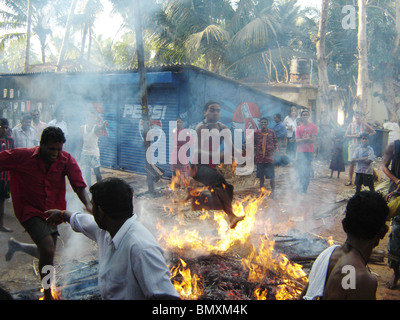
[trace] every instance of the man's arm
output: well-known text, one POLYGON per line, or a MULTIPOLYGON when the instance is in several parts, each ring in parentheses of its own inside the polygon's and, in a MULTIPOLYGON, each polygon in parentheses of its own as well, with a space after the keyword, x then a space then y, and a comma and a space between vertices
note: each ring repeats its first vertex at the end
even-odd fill
POLYGON ((394 143, 392 143, 388 145, 388 146, 385 150, 382 165, 382 170, 388 178, 394 182, 397 186, 400 184, 400 179, 392 174, 392 173, 389 168, 389 166, 392 160, 394 153, 394 143))
POLYGON ((358 134, 354 135, 350 134, 352 132, 350 132, 352 127, 352 123, 351 122, 348 126, 344 136, 344 138, 358 138, 359 136, 358 134))
POLYGON ((45 214, 48 214, 47 222, 52 225, 56 226, 62 223, 69 223, 74 231, 82 233, 90 239, 97 242, 97 240, 101 230, 98 226, 94 219, 93 215, 85 213, 79 213, 81 212, 74 213, 64 210, 54 209, 46 210, 45 214))
POLYGON ((86 190, 86 188, 77 188, 75 192, 80 200, 85 206, 88 212, 92 213, 92 207, 91 202, 89 198, 89 196, 86 190))
POLYGON ((104 121, 101 125, 96 124, 95 127, 95 134, 99 135, 100 131, 104 130, 109 124, 108 125, 108 121, 104 121))
POLYGON ((44 213, 49 215, 50 216, 46 219, 49 224, 56 226, 62 223, 66 222, 70 223, 70 221, 72 213, 68 211, 64 210, 52 209, 50 210, 48 210, 44 213))
POLYGON ((376 132, 374 128, 367 123, 365 123, 365 125, 369 134, 369 136, 371 136, 375 134, 376 134, 376 132))

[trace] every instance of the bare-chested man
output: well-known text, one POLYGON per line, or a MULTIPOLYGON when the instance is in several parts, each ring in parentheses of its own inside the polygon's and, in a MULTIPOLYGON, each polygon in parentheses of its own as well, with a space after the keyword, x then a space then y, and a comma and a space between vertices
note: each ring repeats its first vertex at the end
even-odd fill
POLYGON ((230 130, 227 126, 219 122, 221 107, 216 101, 208 101, 204 107, 204 120, 198 124, 195 130, 198 138, 198 147, 195 156, 198 159, 197 164, 192 164, 191 169, 193 178, 213 190, 229 219, 230 228, 235 228, 238 222, 244 219, 234 214, 232 209, 233 191, 233 186, 227 183, 224 177, 216 170, 217 164, 224 162, 224 152, 219 148, 224 139, 227 148, 233 148, 233 144, 230 138, 228 142, 226 138, 216 137, 221 140, 217 143, 213 143, 212 138, 210 137, 202 139, 204 137, 216 130, 220 133, 224 130, 230 130))
POLYGON ((309 276, 309 282, 301 294, 300 299, 311 300, 319 299, 326 300, 376 300, 377 281, 368 268, 367 263, 374 247, 376 247, 388 231, 388 227, 386 221, 389 211, 386 201, 381 194, 371 191, 362 191, 353 196, 349 201, 346 208, 346 215, 342 222, 343 228, 347 235, 346 242, 340 246, 332 246, 322 252, 318 257, 314 263, 309 276))

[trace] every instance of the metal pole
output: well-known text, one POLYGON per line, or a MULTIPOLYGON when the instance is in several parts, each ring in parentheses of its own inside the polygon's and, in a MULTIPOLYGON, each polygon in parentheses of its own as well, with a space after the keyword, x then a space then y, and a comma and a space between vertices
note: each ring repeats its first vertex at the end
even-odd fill
MULTIPOLYGON (((150 166, 149 160, 147 156, 147 151, 150 147, 150 143, 147 139, 147 134, 149 130, 149 120, 148 99, 147 90, 146 75, 144 61, 144 53, 142 33, 141 12, 140 5, 140 0, 133 0, 135 4, 134 11, 135 30, 136 38, 136 47, 138 63, 139 84, 141 104, 141 108, 143 127, 144 146, 145 150, 146 160, 146 168, 149 168, 150 166)), ((149 193, 154 194, 154 183, 153 176, 146 170, 148 189, 149 193)))

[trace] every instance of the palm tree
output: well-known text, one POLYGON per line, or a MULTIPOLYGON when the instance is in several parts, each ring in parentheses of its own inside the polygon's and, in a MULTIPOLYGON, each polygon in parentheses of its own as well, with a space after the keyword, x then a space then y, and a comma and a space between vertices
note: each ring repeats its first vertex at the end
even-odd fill
POLYGON ((232 36, 228 46, 229 52, 228 68, 234 71, 235 76, 240 78, 258 75, 263 77, 270 81, 289 81, 289 74, 288 67, 293 56, 304 56, 310 58, 315 56, 315 49, 312 45, 310 34, 314 33, 317 29, 316 22, 306 15, 307 11, 301 10, 297 4, 297 0, 263 1, 241 0, 238 5, 235 15, 230 24, 232 36))
POLYGON ((0 9, 0 29, 6 32, 0 36, 0 49, 4 50, 5 46, 10 42, 14 40, 18 40, 26 37, 26 24, 27 20, 26 13, 26 1, 13 1, 5 0, 4 4, 5 10, 0 9))
POLYGON ((46 61, 46 56, 45 51, 47 42, 47 38, 51 33, 51 29, 48 19, 61 16, 65 10, 65 1, 61 0, 54 0, 50 6, 48 0, 4 0, 4 4, 5 10, 0 10, 0 15, 1 19, 0 28, 6 32, 0 38, 0 45, 3 49, 9 42, 13 40, 27 37, 27 30, 32 30, 34 35, 36 35, 39 39, 41 47, 41 55, 43 65, 46 61), (28 3, 31 3, 30 18, 32 24, 32 28, 28 28, 27 24, 28 18, 28 3))

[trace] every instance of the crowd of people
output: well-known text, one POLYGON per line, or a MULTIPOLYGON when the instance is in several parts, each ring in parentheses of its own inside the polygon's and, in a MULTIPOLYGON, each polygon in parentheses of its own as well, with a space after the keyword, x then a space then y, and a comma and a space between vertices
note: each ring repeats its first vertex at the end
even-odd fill
MULTIPOLYGON (((20 251, 39 259, 40 277, 44 277, 43 267, 54 263, 59 224, 67 222, 74 231, 82 233, 98 244, 99 272, 99 288, 103 299, 179 299, 179 295, 170 280, 170 274, 162 250, 153 236, 137 219, 133 205, 133 190, 124 180, 117 178, 102 179, 99 169, 98 132, 108 125, 106 121, 99 124, 90 117, 88 123, 81 127, 81 151, 77 155, 82 165, 68 152, 63 149, 66 139, 67 128, 61 112, 57 112, 56 119, 49 123, 41 122, 39 112, 35 110, 30 114, 23 114, 20 124, 10 130, 8 119, 0 119, 0 231, 13 232, 4 225, 4 201, 11 197, 16 218, 31 237, 33 244, 20 242, 11 237, 5 260, 10 261, 15 253, 20 251), (84 212, 70 212, 66 210, 66 177, 84 207, 84 212), (92 185, 89 176, 93 168, 97 182, 92 185)), ((367 263, 373 249, 388 232, 387 220, 392 219, 392 230, 389 236, 390 267, 395 271, 390 287, 394 289, 400 276, 400 217, 390 214, 388 202, 400 196, 400 140, 395 141, 386 148, 382 169, 390 180, 389 195, 385 198, 374 190, 373 169, 374 151, 369 144, 369 136, 376 133, 358 114, 355 122, 350 124, 344 137, 335 136, 330 168, 332 177, 334 171, 344 172, 343 139, 348 138, 353 140, 349 148, 349 162, 354 165, 356 193, 348 202, 342 224, 348 240, 341 246, 333 246, 321 253, 312 267, 308 283, 300 299, 376 299, 377 281, 368 269, 367 263), (350 291, 343 287, 343 267, 354 266, 357 286, 350 291), (362 184, 369 187, 369 191, 361 191, 362 184)), ((273 116, 275 124, 270 129, 268 117, 260 118, 260 128, 254 132, 254 159, 260 188, 264 187, 265 179, 270 180, 271 196, 275 196, 275 167, 292 163, 297 169, 298 183, 297 190, 299 194, 307 193, 312 173, 312 162, 319 128, 311 122, 309 110, 298 111, 293 106, 283 121, 280 113, 273 116)), ((217 169, 217 164, 227 160, 219 145, 233 151, 231 155, 242 153, 228 136, 218 136, 219 144, 212 144, 213 133, 230 129, 220 121, 221 105, 215 101, 208 101, 203 108, 204 119, 195 128, 198 138, 192 164, 182 163, 176 158, 171 168, 175 174, 180 170, 209 189, 220 203, 228 218, 230 228, 235 228, 244 218, 235 215, 232 209, 234 188, 217 169), (207 131, 210 135, 204 135, 201 131, 207 131)), ((173 135, 182 137, 181 141, 187 142, 188 133, 182 126, 182 122, 179 118, 173 135)), ((45 299, 52 299, 51 288, 44 288, 45 299)), ((179 155, 180 144, 172 150, 179 155)))

